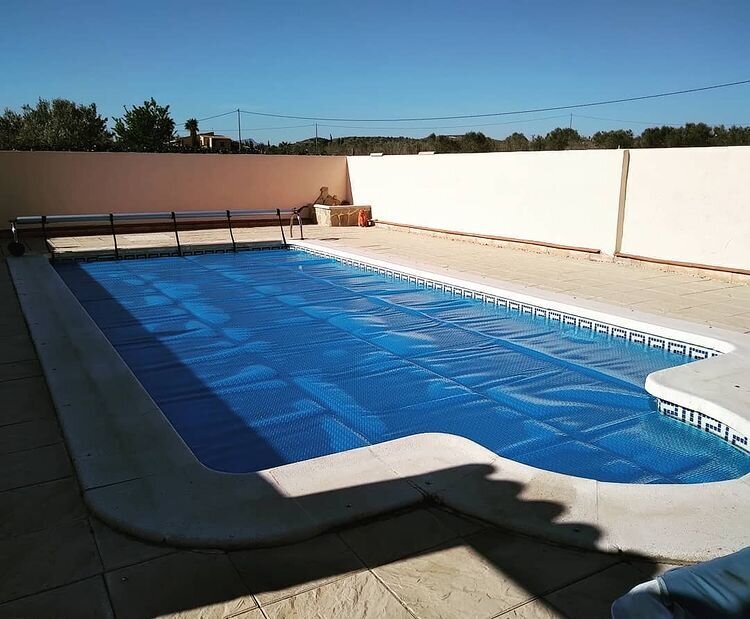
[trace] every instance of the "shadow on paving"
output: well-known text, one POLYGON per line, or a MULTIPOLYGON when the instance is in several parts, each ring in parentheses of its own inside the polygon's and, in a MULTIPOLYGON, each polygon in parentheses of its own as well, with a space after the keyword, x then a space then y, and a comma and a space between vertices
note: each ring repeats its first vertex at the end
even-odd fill
MULTIPOLYGON (((636 585, 657 577, 664 567, 655 560, 633 553, 604 553, 595 548, 602 529, 585 524, 556 522, 566 508, 556 501, 530 501, 519 498, 525 485, 510 481, 486 480, 493 467, 476 465, 428 473, 434 483, 464 483, 485 488, 492 494, 496 510, 519 514, 538 524, 546 523, 550 536, 576 537, 577 545, 558 544, 504 529, 441 506, 426 497, 422 505, 386 513, 329 531, 304 541, 286 545, 232 550, 227 554, 247 593, 254 595, 269 617, 506 617, 609 617, 612 603, 636 585), (368 571, 375 576, 357 581, 355 577, 368 571)), ((187 580, 174 582, 175 592, 162 597, 145 572, 133 591, 125 583, 119 591, 110 583, 110 593, 116 612, 135 596, 141 598, 136 611, 122 616, 151 617, 176 614, 230 604, 243 594, 237 590, 226 595, 215 589, 201 589, 198 572, 188 573, 187 580)), ((672 604, 692 610, 695 617, 724 617, 711 600, 680 591, 669 596, 672 604)), ((351 497, 351 488, 294 498, 304 506, 306 501, 323 501, 342 504, 351 497)), ((388 492, 394 481, 356 486, 357 492, 374 493, 388 492)), ((144 564, 138 564, 111 575, 137 575, 144 564)), ((166 569, 169 557, 153 560, 153 568, 166 569)), ((735 617, 749 617, 750 606, 744 606, 735 617)), ((631 614, 628 618, 651 615, 631 614)))
MULTIPOLYGON (((426 498, 422 506, 388 513, 331 530, 306 541, 280 546, 231 550, 228 555, 246 590, 256 596, 262 607, 271 606, 270 616, 344 616, 330 613, 348 613, 352 617, 392 616, 386 601, 390 592, 417 617, 477 616, 489 618, 531 602, 535 616, 607 617, 611 603, 637 584, 655 577, 660 566, 644 556, 602 553, 595 548, 601 530, 583 523, 555 523, 566 509, 555 501, 530 501, 519 498, 525 486, 511 481, 486 480, 493 467, 476 465, 449 469, 428 474, 433 483, 468 484, 490 492, 497 510, 521 515, 528 521, 546 525, 551 535, 577 539, 576 547, 551 543, 505 530, 442 508, 426 498), (371 582, 355 582, 349 577, 369 569, 376 575, 371 582), (295 605, 289 600, 322 586, 318 593, 295 605)), ((128 607, 138 598, 138 610, 129 616, 159 616, 230 603, 241 594, 235 589, 201 587, 199 573, 188 573, 186 581, 170 582, 175 591, 164 596, 162 587, 154 587, 153 570, 169 570, 170 558, 155 559, 150 569, 141 564, 111 574, 110 591, 115 609, 128 607)), ((292 498, 301 504, 324 501, 345 510, 345 502, 351 499, 352 488, 292 498)), ((388 493, 393 481, 356 486, 356 493, 388 493)))

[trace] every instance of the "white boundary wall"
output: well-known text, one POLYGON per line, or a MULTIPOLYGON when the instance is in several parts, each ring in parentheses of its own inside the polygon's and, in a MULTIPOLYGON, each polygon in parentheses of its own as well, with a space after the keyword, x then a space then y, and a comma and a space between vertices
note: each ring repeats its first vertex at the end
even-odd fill
POLYGON ((390 222, 585 248, 598 249, 610 254, 614 253, 623 150, 591 150, 585 151, 534 152, 356 157, 348 157, 349 172, 353 204, 371 204, 374 218, 390 222))
POLYGON ((618 234, 618 216, 624 151, 613 150, 362 157, 347 157, 353 203, 372 205, 373 218, 393 223, 599 250, 606 254, 620 253, 699 266, 721 267, 736 271, 750 271, 750 147, 630 149, 629 172, 627 176, 622 228, 618 234))
POLYGON ((720 148, 632 149, 630 163, 621 252, 672 261, 696 263, 738 269, 750 270, 750 147, 728 147, 720 148))

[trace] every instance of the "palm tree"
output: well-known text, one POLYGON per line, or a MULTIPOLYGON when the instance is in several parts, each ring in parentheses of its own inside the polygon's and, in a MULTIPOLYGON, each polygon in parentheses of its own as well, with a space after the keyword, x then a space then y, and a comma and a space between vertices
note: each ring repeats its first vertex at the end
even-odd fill
POLYGON ((184 126, 185 130, 190 131, 191 143, 192 148, 197 148, 198 144, 198 134, 197 136, 198 128, 198 122, 195 118, 191 118, 186 121, 184 126))

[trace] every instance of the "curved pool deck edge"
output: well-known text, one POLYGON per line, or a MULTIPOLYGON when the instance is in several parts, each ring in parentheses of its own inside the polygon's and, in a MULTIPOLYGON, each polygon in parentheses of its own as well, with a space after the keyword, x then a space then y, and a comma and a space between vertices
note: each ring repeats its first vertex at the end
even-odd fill
MULTIPOLYGON (((560 543, 606 551, 622 551, 675 562, 705 560, 745 547, 750 536, 750 475, 731 481, 685 485, 637 485, 606 483, 544 471, 503 458, 467 439, 445 434, 422 434, 249 474, 233 475, 210 470, 199 462, 43 255, 7 259, 88 506, 96 515, 117 528, 146 539, 191 547, 226 547, 266 546, 297 541, 351 522, 432 499, 454 509, 507 528, 560 543)), ((633 321, 657 333, 661 329, 713 345, 727 354, 650 375, 650 389, 677 396, 681 405, 704 403, 747 421, 738 411, 750 411, 747 386, 726 394, 721 386, 750 371, 750 347, 747 336, 564 297, 498 283, 496 287, 505 294, 525 295, 549 304, 562 303, 578 311, 599 313, 615 325, 633 321), (682 378, 677 371, 700 366, 698 381, 694 371, 682 378)), ((489 279, 470 283, 490 287, 489 279)))

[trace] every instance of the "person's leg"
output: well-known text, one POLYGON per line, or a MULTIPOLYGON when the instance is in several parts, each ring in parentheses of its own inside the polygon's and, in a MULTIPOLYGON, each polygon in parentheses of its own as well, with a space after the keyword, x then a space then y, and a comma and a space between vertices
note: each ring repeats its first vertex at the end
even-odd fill
POLYGON ((671 619, 675 617, 666 604, 663 586, 660 579, 655 579, 638 585, 626 594, 615 601, 611 607, 612 619, 638 619, 642 618, 665 619, 671 619))

